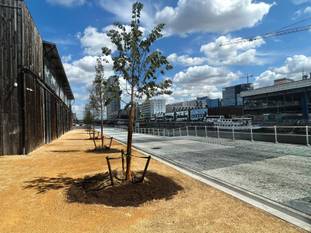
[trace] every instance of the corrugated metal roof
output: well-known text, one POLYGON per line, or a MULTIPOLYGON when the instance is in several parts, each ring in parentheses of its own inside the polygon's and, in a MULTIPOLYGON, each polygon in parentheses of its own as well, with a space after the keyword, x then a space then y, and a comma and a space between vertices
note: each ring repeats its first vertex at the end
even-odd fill
POLYGON ((283 84, 260 88, 248 91, 241 92, 241 97, 245 97, 259 95, 270 93, 278 92, 283 91, 292 90, 302 88, 311 87, 311 79, 307 79, 305 80, 301 80, 283 84))

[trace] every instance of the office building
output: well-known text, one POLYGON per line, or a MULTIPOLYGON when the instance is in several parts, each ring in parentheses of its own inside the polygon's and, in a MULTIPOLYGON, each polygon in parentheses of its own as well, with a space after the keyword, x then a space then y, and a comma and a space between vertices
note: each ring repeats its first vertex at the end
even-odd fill
POLYGON ((258 119, 284 123, 293 124, 299 121, 307 122, 310 118, 311 102, 311 76, 310 78, 297 81, 289 80, 284 81, 284 79, 280 80, 276 80, 273 86, 270 86, 247 91, 241 93, 241 97, 243 98, 244 106, 244 114, 251 115, 258 119))
POLYGON ((183 111, 189 111, 189 110, 197 108, 201 108, 201 104, 203 103, 197 100, 192 100, 190 101, 186 101, 170 104, 166 105, 166 113, 169 113, 183 111))
POLYGON ((240 95, 241 92, 244 91, 252 90, 253 89, 253 85, 249 83, 245 84, 241 84, 229 87, 224 88, 223 91, 223 100, 222 105, 223 107, 242 106, 243 104, 243 100, 240 95))
POLYGON ((200 104, 199 104, 201 108, 216 108, 221 106, 221 100, 218 98, 212 99, 206 96, 207 97, 198 97, 197 100, 200 104))
POLYGON ((140 118, 143 119, 150 119, 155 115, 161 113, 165 113, 166 107, 166 100, 164 99, 148 99, 142 103, 140 110, 140 118))

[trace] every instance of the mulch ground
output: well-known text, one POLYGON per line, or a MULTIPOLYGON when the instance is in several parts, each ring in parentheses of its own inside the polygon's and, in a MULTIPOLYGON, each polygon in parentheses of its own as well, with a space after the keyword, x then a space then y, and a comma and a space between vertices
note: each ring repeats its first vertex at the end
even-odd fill
MULTIPOLYGON (((84 130, 73 130, 52 143, 43 146, 27 156, 5 156, 0 158, 0 233, 14 232, 23 233, 43 233, 98 232, 102 233, 131 232, 220 232, 245 232, 250 233, 261 232, 305 232, 300 229, 213 188, 199 182, 152 159, 145 181, 140 184, 128 184, 111 186, 106 161, 106 156, 117 158, 124 147, 113 141, 112 150, 101 153, 93 152, 93 144, 84 130)), ((146 160, 135 158, 133 162, 133 170, 138 171, 143 170, 146 160)), ((121 160, 112 160, 112 168, 119 171, 121 167, 121 160)))

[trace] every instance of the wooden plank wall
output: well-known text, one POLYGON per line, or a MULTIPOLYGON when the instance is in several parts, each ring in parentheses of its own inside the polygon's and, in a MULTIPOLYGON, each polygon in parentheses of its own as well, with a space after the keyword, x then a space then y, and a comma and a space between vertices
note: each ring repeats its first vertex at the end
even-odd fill
POLYGON ((21 142, 20 113, 21 115, 20 106, 20 99, 19 90, 21 87, 19 77, 19 67, 21 63, 21 42, 18 33, 20 30, 19 26, 21 25, 21 14, 20 3, 16 1, 0 0, 0 94, 0 154, 20 154, 21 142), (18 83, 19 87, 14 87, 14 83, 18 83))
POLYGON ((55 139, 71 128, 70 121, 71 112, 60 99, 43 85, 43 47, 42 40, 29 12, 24 3, 16 0, 0 0, 0 155, 7 154, 20 154, 24 152, 28 153, 44 143, 47 143, 55 139), (26 68, 27 72, 22 72, 22 68, 26 68), (14 87, 15 82, 18 86, 14 87), (23 110, 24 105, 25 111, 23 110))
POLYGON ((25 104, 25 119, 26 123, 25 128, 26 153, 28 153, 44 143, 44 89, 37 80, 38 76, 42 81, 43 77, 43 47, 42 40, 38 31, 27 8, 24 5, 22 8, 22 29, 23 63, 23 67, 32 72, 31 73, 27 72, 24 77, 25 84, 24 88, 25 104))

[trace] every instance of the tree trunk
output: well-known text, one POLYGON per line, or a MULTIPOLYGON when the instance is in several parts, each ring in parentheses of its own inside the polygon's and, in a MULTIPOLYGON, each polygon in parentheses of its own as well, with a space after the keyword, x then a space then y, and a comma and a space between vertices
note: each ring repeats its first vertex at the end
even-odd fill
POLYGON ((95 119, 93 119, 92 123, 92 127, 93 139, 94 141, 95 135, 95 119))
POLYGON ((103 129, 103 104, 101 100, 101 148, 104 149, 104 144, 103 129))
POLYGON ((131 104, 129 117, 128 128, 127 148, 126 167, 126 180, 128 181, 132 180, 131 167, 131 162, 132 156, 131 158, 132 148, 133 129, 135 117, 135 110, 134 93, 134 89, 132 86, 131 97, 131 104))

